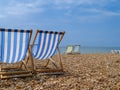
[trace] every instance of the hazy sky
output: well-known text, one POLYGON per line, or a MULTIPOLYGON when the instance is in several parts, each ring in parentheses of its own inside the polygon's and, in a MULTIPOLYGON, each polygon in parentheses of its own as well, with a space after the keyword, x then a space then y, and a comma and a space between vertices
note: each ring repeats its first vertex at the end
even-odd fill
POLYGON ((35 34, 36 29, 48 30, 61 31, 65 31, 66 33, 61 45, 78 44, 82 46, 120 46, 120 1, 118 0, 0 0, 0 28, 9 28, 28 29, 33 29, 35 34))

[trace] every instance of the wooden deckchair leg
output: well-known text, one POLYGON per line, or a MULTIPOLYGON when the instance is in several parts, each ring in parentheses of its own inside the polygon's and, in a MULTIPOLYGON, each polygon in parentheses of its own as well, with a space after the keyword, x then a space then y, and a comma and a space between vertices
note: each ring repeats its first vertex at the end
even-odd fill
POLYGON ((27 59, 26 57, 26 62, 22 62, 20 66, 21 69, 22 65, 24 65, 26 69, 27 70, 28 70, 26 65, 27 65, 30 58, 30 62, 32 66, 32 70, 34 73, 35 68, 34 63, 31 52, 31 48, 29 48, 29 53, 27 59))
MULTIPOLYGON (((20 68, 22 68, 22 65, 25 64, 25 62, 23 63, 22 61, 19 67, 20 68)), ((27 65, 29 57, 27 57, 26 62, 26 66, 27 65)))
POLYGON ((23 63, 21 61, 19 68, 22 68, 23 63))
POLYGON ((29 57, 27 57, 26 64, 28 63, 29 57))
POLYGON ((0 63, 0 71, 2 71, 2 65, 0 63))
POLYGON ((24 61, 22 61, 23 64, 26 70, 28 71, 27 67, 24 61))
MULTIPOLYGON (((57 48, 58 52, 58 60, 61 68, 63 71, 63 67, 61 59, 60 52, 59 48, 57 48)), ((49 58, 47 63, 46 63, 45 67, 47 67, 49 63, 49 61, 51 61, 53 65, 57 68, 59 67, 56 65, 54 60, 51 59, 53 58, 49 58)))
POLYGON ((60 52, 59 48, 57 48, 58 52, 58 58, 60 65, 60 66, 63 71, 63 67, 61 59, 60 52))
POLYGON ((49 63, 50 59, 49 58, 45 66, 43 67, 47 67, 49 63))
MULTIPOLYGON (((0 63, 0 73, 2 70, 2 65, 0 63)), ((2 74, 1 73, 0 78, 2 78, 2 74)))
POLYGON ((33 59, 31 51, 31 47, 29 50, 29 55, 28 56, 31 62, 32 70, 33 74, 35 71, 34 60, 33 59))
POLYGON ((28 56, 26 60, 26 65, 27 65, 29 58, 28 56))
POLYGON ((51 58, 49 58, 49 59, 56 68, 58 68, 58 67, 55 63, 55 61, 51 58))

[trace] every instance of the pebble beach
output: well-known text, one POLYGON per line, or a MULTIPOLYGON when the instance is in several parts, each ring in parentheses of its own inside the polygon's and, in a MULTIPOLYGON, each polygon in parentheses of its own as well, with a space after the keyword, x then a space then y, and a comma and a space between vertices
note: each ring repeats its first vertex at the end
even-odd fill
MULTIPOLYGON (((120 55, 118 54, 73 54, 75 55, 72 54, 68 55, 62 55, 62 61, 64 70, 64 74, 60 75, 42 75, 38 73, 35 75, 31 77, 20 78, 16 78, 6 79, 0 80, 0 90, 120 90, 120 55)), ((37 67, 39 67, 39 63, 42 61, 38 61, 37 63, 37 67)), ((56 58, 56 57, 57 56, 53 57, 56 58)))

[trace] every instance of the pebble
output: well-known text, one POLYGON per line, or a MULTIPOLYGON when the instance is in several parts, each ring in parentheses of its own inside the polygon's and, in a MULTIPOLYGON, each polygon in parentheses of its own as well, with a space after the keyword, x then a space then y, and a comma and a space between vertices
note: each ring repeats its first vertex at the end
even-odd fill
MULTIPOLYGON (((44 75, 40 75, 39 73, 37 74, 33 77, 20 78, 16 78, 0 80, 0 90, 120 90, 120 55, 114 54, 115 55, 111 54, 81 54, 77 55, 62 55, 63 69, 64 67, 65 74, 63 75, 48 75, 50 76, 44 75), (109 62, 111 64, 108 66, 109 62)), ((56 57, 57 56, 53 57, 56 58, 56 57)), ((41 61, 37 62, 40 63, 40 62, 41 61)))

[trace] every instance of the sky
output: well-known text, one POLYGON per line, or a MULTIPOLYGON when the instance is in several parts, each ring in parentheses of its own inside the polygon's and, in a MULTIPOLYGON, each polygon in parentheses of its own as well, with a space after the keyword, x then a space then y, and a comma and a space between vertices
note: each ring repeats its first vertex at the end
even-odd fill
POLYGON ((62 46, 78 44, 82 46, 95 46, 116 47, 120 47, 120 1, 118 0, 0 0, 0 28, 22 29, 33 29, 33 39, 37 29, 55 31, 64 31, 66 32, 64 37, 61 43, 62 46))

